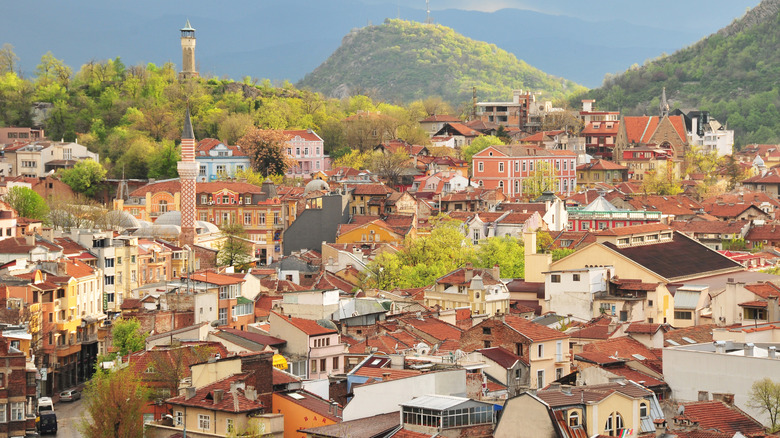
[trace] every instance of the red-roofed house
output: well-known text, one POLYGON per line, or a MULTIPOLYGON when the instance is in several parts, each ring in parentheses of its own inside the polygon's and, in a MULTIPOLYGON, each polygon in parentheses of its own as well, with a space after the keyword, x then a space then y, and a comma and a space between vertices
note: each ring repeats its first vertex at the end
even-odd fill
POLYGON ((298 430, 341 423, 341 407, 337 403, 326 400, 310 392, 303 390, 288 392, 274 392, 273 397, 274 410, 284 415, 284 438, 297 438, 302 435, 298 430))
POLYGON ((290 372, 297 376, 308 379, 327 379, 329 375, 343 373, 344 367, 344 354, 348 351, 346 345, 342 343, 336 326, 328 320, 320 320, 316 321, 284 315, 272 310, 269 317, 271 335, 287 341, 287 345, 281 352, 285 357, 290 365, 290 372))
POLYGON ((287 144, 287 155, 296 161, 298 165, 290 167, 286 175, 289 177, 301 177, 308 178, 313 173, 330 170, 330 160, 329 156, 325 154, 323 138, 310 129, 308 130, 286 130, 282 132, 288 136, 287 144))
POLYGON ((197 144, 195 152, 195 159, 199 166, 198 182, 207 182, 217 180, 221 178, 232 177, 236 172, 251 168, 251 164, 250 159, 240 146, 229 146, 217 139, 211 138, 204 138, 197 144))
POLYGON ((582 187, 587 187, 591 188, 598 184, 604 183, 613 185, 622 182, 628 181, 628 168, 613 162, 602 159, 598 159, 590 162, 579 165, 576 169, 578 174, 578 178, 577 183, 582 187))
POLYGON ((468 352, 484 348, 501 347, 518 356, 530 366, 530 389, 540 389, 557 379, 569 374, 570 368, 569 335, 564 333, 513 315, 502 315, 489 318, 485 320, 463 333, 461 340, 461 350, 468 352))
POLYGON ((484 134, 467 126, 461 123, 453 122, 449 122, 444 124, 442 128, 437 131, 434 135, 434 137, 452 137, 454 140, 454 147, 459 148, 470 145, 474 139, 484 134))
MULTIPOLYGON (((676 163, 683 159, 688 142, 687 130, 683 116, 670 116, 666 115, 663 117, 653 116, 623 117, 616 138, 613 156, 619 164, 628 164, 629 171, 633 172, 634 178, 641 180, 643 174, 650 170, 650 162, 642 162, 654 158, 658 159, 661 154, 676 163), (643 154, 638 157, 635 153, 643 154)), ((673 171, 677 175, 680 169, 675 165, 673 171)))
POLYGON ((620 124, 620 120, 601 120, 589 122, 586 124, 580 135, 585 138, 586 153, 600 160, 605 159, 609 160, 613 159, 613 151, 620 124))
POLYGON ((435 136, 437 132, 443 128, 444 124, 449 123, 461 123, 462 121, 457 117, 449 115, 442 115, 434 114, 423 119, 419 121, 420 127, 430 136, 435 136))
POLYGON ((493 347, 475 350, 481 354, 488 367, 481 370, 489 379, 503 384, 506 388, 509 397, 513 397, 529 386, 529 364, 520 357, 501 347, 493 347))
POLYGON ((766 173, 749 178, 742 181, 743 186, 748 189, 765 193, 776 198, 780 196, 780 168, 771 168, 766 173))
POLYGON ((203 271, 195 273, 190 275, 190 280, 196 283, 205 285, 211 289, 218 289, 218 326, 228 326, 235 329, 243 330, 246 326, 254 321, 254 302, 242 296, 242 288, 246 280, 243 278, 203 271))

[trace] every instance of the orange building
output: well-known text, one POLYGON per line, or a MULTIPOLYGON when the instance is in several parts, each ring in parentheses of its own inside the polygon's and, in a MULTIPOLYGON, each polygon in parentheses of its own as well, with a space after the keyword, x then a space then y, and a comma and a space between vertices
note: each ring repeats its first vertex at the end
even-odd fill
POLYGON ((383 220, 377 217, 367 216, 353 216, 352 223, 339 225, 336 240, 336 244, 357 243, 403 243, 405 235, 397 232, 387 223, 383 220))
POLYGON ((275 413, 281 413, 284 417, 284 438, 297 438, 302 436, 298 430, 335 424, 341 422, 341 408, 336 402, 332 403, 304 390, 299 391, 274 393, 272 402, 275 413))
POLYGON ((218 288, 218 325, 221 327, 230 327, 239 330, 244 330, 247 325, 254 322, 254 302, 242 296, 242 288, 245 282, 243 274, 218 274, 206 271, 192 274, 189 280, 199 283, 218 288))

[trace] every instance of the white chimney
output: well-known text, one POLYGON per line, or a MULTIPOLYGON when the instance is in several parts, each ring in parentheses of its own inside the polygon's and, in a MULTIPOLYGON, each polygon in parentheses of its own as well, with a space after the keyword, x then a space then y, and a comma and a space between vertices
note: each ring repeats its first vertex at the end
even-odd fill
POLYGON ((723 354, 725 351, 725 341, 724 341, 720 340, 722 341, 717 341, 713 344, 715 344, 716 353, 721 354, 723 354))
POLYGON ((754 354, 754 344, 752 343, 747 343, 743 346, 744 356, 747 357, 752 357, 754 354))

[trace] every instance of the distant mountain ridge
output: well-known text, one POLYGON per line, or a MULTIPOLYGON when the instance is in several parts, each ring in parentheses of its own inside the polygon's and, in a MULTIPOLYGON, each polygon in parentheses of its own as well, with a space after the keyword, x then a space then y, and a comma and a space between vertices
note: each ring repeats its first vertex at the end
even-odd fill
POLYGON ((707 110, 722 123, 735 131, 737 145, 780 142, 780 20, 780 0, 765 0, 741 18, 717 32, 686 48, 606 80, 604 86, 572 99, 572 104, 582 98, 595 99, 600 109, 621 110, 625 115, 657 114, 659 98, 664 87, 673 108, 707 110))
POLYGON ((495 45, 469 39, 444 26, 389 19, 383 25, 366 27, 352 32, 345 37, 340 47, 321 65, 297 84, 300 88, 307 88, 334 97, 344 97, 355 92, 366 93, 384 100, 405 102, 437 96, 454 104, 470 103, 474 86, 480 100, 508 100, 513 89, 526 89, 541 93, 548 98, 559 98, 585 88, 569 80, 555 77, 535 68, 495 45))

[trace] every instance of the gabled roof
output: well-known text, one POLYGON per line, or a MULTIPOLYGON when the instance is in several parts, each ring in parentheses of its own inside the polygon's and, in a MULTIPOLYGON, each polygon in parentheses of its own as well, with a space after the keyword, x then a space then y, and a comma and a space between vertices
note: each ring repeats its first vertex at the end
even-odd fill
POLYGON ((310 130, 284 130, 283 133, 289 136, 288 141, 294 139, 296 136, 301 138, 305 141, 317 142, 321 142, 323 141, 314 131, 310 130))
POLYGON ((380 196, 385 197, 390 194, 394 192, 394 190, 383 184, 379 183, 370 183, 368 184, 360 184, 348 185, 349 188, 355 188, 352 192, 353 195, 372 196, 380 196))
POLYGON ((337 424, 298 430, 299 432, 322 438, 353 438, 357 435, 367 438, 376 438, 383 437, 394 429, 400 425, 400 417, 398 412, 389 412, 391 413, 382 414, 361 419, 341 422, 337 424))
POLYGON ((527 338, 533 342, 538 342, 557 339, 566 339, 570 337, 569 335, 557 330, 552 329, 548 327, 514 315, 505 315, 501 317, 506 325, 527 338))
MULTIPOLYGON (((629 143, 635 143, 639 144, 648 143, 657 129, 662 119, 657 116, 627 116, 622 118, 622 123, 625 129, 629 143)), ((687 133, 684 120, 682 116, 669 116, 668 118, 681 140, 686 141, 687 137, 687 133)))
POLYGON ((513 368, 517 362, 522 360, 520 357, 507 350, 502 347, 492 347, 476 350, 476 351, 506 369, 513 368))
POLYGON ((317 321, 293 317, 289 315, 283 315, 277 312, 273 311, 271 313, 275 314, 280 318, 286 321, 297 329, 310 336, 338 333, 337 329, 324 327, 318 324, 317 321))
POLYGON ((583 346, 583 352, 597 352, 615 358, 630 360, 638 360, 654 367, 660 372, 661 364, 660 358, 649 348, 640 342, 627 336, 623 336, 603 341, 590 343, 583 346), (637 355, 645 359, 638 359, 637 355))
POLYGON ((453 122, 458 123, 462 121, 459 118, 451 115, 440 115, 434 114, 423 119, 419 121, 420 123, 433 122, 453 122))
POLYGON ((241 284, 245 282, 245 279, 242 277, 238 278, 230 276, 205 271, 203 272, 197 272, 190 275, 190 280, 222 286, 237 284, 241 284))
POLYGON ((671 225, 675 229, 682 232, 698 234, 729 234, 734 235, 741 234, 742 230, 749 224, 749 221, 742 220, 740 221, 707 221, 697 220, 695 221, 673 221, 671 225))
POLYGON ((203 387, 197 388, 194 396, 188 399, 183 395, 168 399, 167 403, 180 406, 188 406, 202 408, 215 411, 235 413, 252 412, 258 411, 265 408, 260 400, 252 400, 247 398, 243 389, 238 388, 233 392, 231 392, 231 383, 236 383, 242 381, 249 375, 245 373, 233 375, 203 387), (215 390, 219 390, 223 391, 222 400, 216 403, 214 402, 215 390))
POLYGON ((576 171, 616 170, 620 171, 624 170, 628 170, 628 168, 624 166, 618 164, 614 162, 600 159, 590 161, 592 162, 588 163, 577 166, 576 171))
POLYGON ((739 432, 745 435, 762 434, 758 436, 763 436, 764 432, 763 426, 756 420, 734 406, 729 406, 720 401, 702 401, 698 402, 683 403, 683 412, 675 417, 676 422, 678 419, 686 420, 698 423, 700 429, 716 431, 732 434, 739 432))
POLYGON ((500 280, 493 277, 492 271, 488 269, 462 267, 464 268, 459 268, 435 280, 437 284, 464 285, 468 285, 471 280, 466 281, 466 275, 468 270, 472 270, 472 278, 477 276, 481 277, 484 285, 502 284, 500 280))
POLYGON ((244 331, 226 327, 219 330, 216 335, 230 341, 244 341, 256 344, 262 348, 266 346, 282 346, 286 345, 287 341, 282 339, 271 336, 253 332, 244 331))
POLYGON ((340 422, 342 419, 336 416, 331 413, 332 406, 330 402, 312 393, 305 390, 299 390, 292 392, 276 392, 275 395, 286 400, 287 401, 302 407, 307 410, 313 412, 334 422, 340 422))
POLYGON ((449 339, 460 340, 463 331, 457 327, 436 318, 430 317, 426 318, 408 317, 403 318, 398 318, 398 320, 440 341, 443 341, 449 339))
POLYGON ((765 175, 759 175, 746 179, 741 182, 744 184, 780 184, 780 168, 773 168, 769 169, 765 175))

